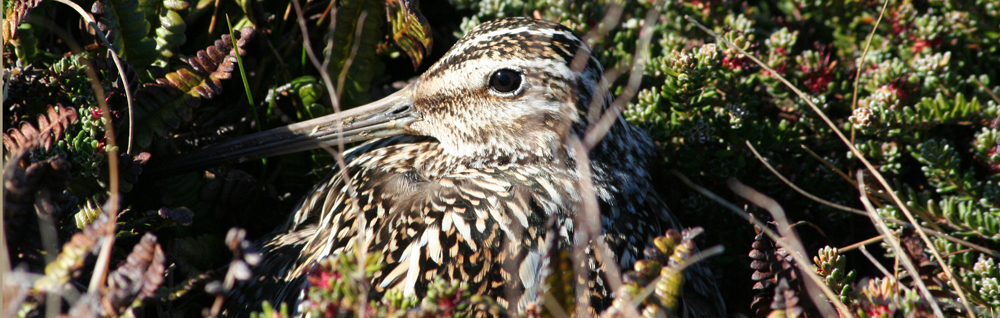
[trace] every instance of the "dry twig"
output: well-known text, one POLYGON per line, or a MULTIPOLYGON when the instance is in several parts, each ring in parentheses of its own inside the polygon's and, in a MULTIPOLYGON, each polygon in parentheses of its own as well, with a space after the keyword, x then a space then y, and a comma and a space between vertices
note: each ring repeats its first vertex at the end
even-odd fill
MULTIPOLYGON (((107 234, 96 263, 89 286, 88 291, 92 293, 98 292, 104 285, 110 262, 111 252, 114 244, 120 198, 118 176, 118 154, 111 112, 106 102, 106 97, 97 74, 91 66, 85 69, 91 82, 92 88, 105 120, 105 129, 109 170, 109 198, 104 209, 109 218, 107 234)), ((77 4, 66 0, 55 0, 71 7, 79 13, 95 31, 109 49, 117 67, 124 87, 130 87, 128 82, 118 54, 113 51, 110 44, 100 31, 92 16, 77 4)), ((133 125, 131 117, 133 112, 131 93, 126 89, 130 118, 130 130, 133 125)), ((130 131, 130 139, 132 135, 130 131)))
MULTIPOLYGON (((857 67, 857 71, 854 84, 851 107, 852 105, 852 111, 856 110, 858 97, 858 88, 866 56, 870 48, 871 42, 888 6, 889 0, 885 0, 877 19, 867 40, 857 67)), ((855 141, 855 129, 853 125, 851 127, 851 141, 855 141)))
MULTIPOLYGON (((77 4, 68 0, 55 0, 66 5, 76 10, 92 29, 99 39, 103 41, 113 59, 123 85, 126 89, 124 90, 128 107, 129 119, 129 138, 126 153, 131 155, 132 142, 134 131, 133 98, 129 87, 132 87, 129 82, 125 71, 118 53, 114 51, 113 47, 98 26, 92 15, 77 4)), ((104 101, 104 94, 102 90, 98 96, 97 91, 99 90, 95 89, 95 95, 108 122, 104 125, 110 128, 111 124, 110 112, 104 101)), ((115 143, 112 137, 108 144, 109 146, 114 147, 115 143)), ((88 67, 88 75, 95 72, 88 67)), ((97 80, 96 74, 91 76, 92 80, 97 80)), ((113 136, 113 130, 105 130, 111 134, 113 136)), ((99 81, 95 85, 99 86, 99 81)))
POLYGON ((865 188, 863 180, 863 170, 859 170, 857 175, 860 194, 860 199, 865 206, 872 221, 876 226, 876 228, 893 251, 896 258, 914 278, 912 281, 918 288, 931 307, 937 317, 945 317, 936 300, 922 280, 919 278, 919 274, 913 262, 902 248, 898 239, 887 226, 884 221, 877 213, 866 195, 867 191, 865 188))

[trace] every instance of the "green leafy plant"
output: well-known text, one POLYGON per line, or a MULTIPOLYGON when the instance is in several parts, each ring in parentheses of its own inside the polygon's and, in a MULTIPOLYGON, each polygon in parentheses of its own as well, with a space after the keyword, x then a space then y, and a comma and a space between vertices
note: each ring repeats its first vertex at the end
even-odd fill
MULTIPOLYGON (((824 2, 791 0, 737 1, 443 0, 350 0, 301 3, 301 16, 290 1, 158 1, 112 0, 78 3, 96 14, 98 31, 64 2, 5 1, 4 44, 4 237, 11 262, 43 276, 33 284, 18 285, 29 296, 11 304, 21 316, 40 316, 46 310, 68 314, 200 316, 218 295, 199 300, 206 284, 223 279, 213 270, 234 262, 225 246, 263 237, 284 220, 302 194, 335 162, 325 150, 267 160, 237 163, 200 172, 143 171, 149 161, 163 160, 241 135, 322 116, 382 97, 428 66, 460 36, 479 23, 500 17, 531 16, 562 23, 585 38, 608 75, 609 92, 624 99, 618 111, 653 137, 664 169, 654 171, 670 207, 686 226, 703 228, 697 246, 724 245, 726 252, 705 262, 729 288, 724 297, 732 316, 816 316, 831 301, 844 303, 852 316, 929 316, 937 306, 947 316, 988 316, 1000 303, 997 264, 1000 246, 1000 156, 997 152, 1000 108, 999 4, 989 1, 824 2), (813 264, 794 261, 792 251, 705 197, 673 181, 672 168, 764 220, 773 218, 724 186, 726 179, 739 179, 782 204, 813 264), (57 289, 91 295, 49 308, 44 291, 57 289), (837 296, 819 302, 804 286, 812 273, 837 296), (888 180, 884 186, 868 170, 858 185, 862 155, 888 180), (894 239, 903 247, 869 245, 874 263, 854 247, 894 239), (732 45, 699 31, 685 16, 705 25, 732 45), (232 227, 246 228, 239 240, 224 240, 232 227), (809 95, 802 98, 778 79, 780 75, 809 95), (831 128, 805 101, 810 101, 834 123, 831 128), (240 57, 244 82, 232 79, 240 57), (935 289, 931 298, 921 293, 918 282, 935 289), (237 33, 219 26, 228 15, 237 33), (875 230, 878 218, 887 223, 888 232, 875 230), (94 260, 104 249, 111 248, 108 259, 94 260), (915 263, 913 273, 902 264, 904 258, 915 263), (863 206, 859 186, 873 208, 863 206), (111 47, 105 47, 97 32, 108 37, 111 47), (106 311, 101 301, 121 305, 106 311), (117 67, 109 50, 122 57, 117 67), (846 145, 834 132, 848 136, 846 145)), ((305 292, 311 313, 404 316, 464 315, 471 312, 499 314, 494 304, 456 282, 437 280, 431 296, 420 300, 391 291, 382 299, 365 299, 363 278, 379 265, 346 252, 320 261, 305 292)), ((670 233, 625 275, 626 284, 608 315, 654 314, 679 312, 676 294, 684 284, 682 259, 693 251, 694 232, 670 233), (650 285, 649 297, 636 299, 650 285)), ((576 313, 572 257, 564 251, 551 255, 546 303, 576 313)), ((264 307, 259 316, 287 317, 296 307, 286 304, 264 307)), ((531 315, 552 315, 548 307, 529 310, 531 315)))

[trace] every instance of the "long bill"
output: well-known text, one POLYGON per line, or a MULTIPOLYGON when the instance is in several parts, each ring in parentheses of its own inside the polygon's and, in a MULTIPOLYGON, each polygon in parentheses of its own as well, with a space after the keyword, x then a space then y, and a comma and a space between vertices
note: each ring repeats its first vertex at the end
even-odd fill
POLYGON ((377 101, 333 114, 261 132, 240 137, 160 163, 151 162, 151 166, 147 169, 148 175, 174 174, 179 172, 196 170, 230 162, 238 162, 327 147, 334 147, 341 143, 345 144, 408 133, 409 124, 420 118, 413 108, 413 85, 409 85, 401 90, 377 101))

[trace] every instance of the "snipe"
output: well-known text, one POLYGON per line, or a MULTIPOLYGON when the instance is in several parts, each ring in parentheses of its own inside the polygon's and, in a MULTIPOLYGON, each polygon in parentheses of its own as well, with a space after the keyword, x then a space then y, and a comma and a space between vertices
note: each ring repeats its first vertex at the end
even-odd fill
MULTIPOLYGON (((381 253, 384 266, 371 280, 374 297, 394 288, 423 297, 428 281, 437 276, 468 282, 473 292, 495 298, 499 304, 516 313, 538 299, 547 260, 546 242, 558 249, 572 250, 577 226, 574 216, 581 211, 580 173, 569 140, 582 137, 613 100, 605 93, 602 67, 578 37, 560 24, 523 18, 509 18, 481 24, 459 41, 444 57, 406 88, 374 103, 324 117, 233 140, 183 159, 188 164, 202 165, 239 158, 255 158, 372 139, 376 139, 345 152, 346 171, 334 170, 306 196, 289 219, 263 244, 265 262, 254 271, 259 275, 254 287, 245 289, 240 297, 289 301, 299 294, 304 271, 318 258, 344 252, 350 240, 363 230, 366 240, 359 245, 381 253), (590 112, 594 99, 601 111, 590 112), (575 56, 585 56, 574 64, 575 56)), ((652 187, 650 166, 655 162, 655 147, 647 134, 618 117, 600 142, 588 152, 589 169, 600 210, 603 237, 619 267, 630 268, 654 237, 680 226, 652 187)), ((691 275, 687 294, 708 299, 713 310, 692 314, 718 316, 725 314, 712 278, 702 268, 691 275)), ((596 258, 590 257, 592 305, 599 310, 608 305, 610 292, 596 258)))

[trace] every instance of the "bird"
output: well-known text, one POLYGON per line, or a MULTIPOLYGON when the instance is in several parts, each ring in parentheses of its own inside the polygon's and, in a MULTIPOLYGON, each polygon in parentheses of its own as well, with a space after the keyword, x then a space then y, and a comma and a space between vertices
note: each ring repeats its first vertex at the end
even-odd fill
MULTIPOLYGON (((528 18, 504 18, 479 24, 458 41, 443 57, 403 89, 375 102, 323 117, 235 139, 210 148, 182 160, 191 165, 209 165, 226 160, 242 160, 351 143, 365 142, 343 153, 344 167, 336 167, 302 199, 286 222, 260 244, 264 255, 256 280, 270 282, 279 289, 247 287, 240 297, 288 300, 301 293, 303 277, 316 260, 360 248, 378 253, 382 267, 370 278, 373 298, 393 289, 422 298, 434 277, 464 281, 472 293, 486 296, 511 313, 520 313, 540 301, 551 250, 567 251, 582 243, 592 255, 595 240, 604 242, 616 266, 629 269, 658 235, 681 226, 653 186, 657 150, 649 134, 629 123, 613 106, 603 69, 590 48, 568 28, 558 23, 528 18), (578 222, 583 211, 585 178, 589 178, 599 211, 599 236, 580 243, 578 234, 586 229, 578 222), (574 151, 574 141, 583 140, 606 114, 611 115, 605 136, 584 153, 574 151), (349 244, 361 234, 365 241, 349 244)), ((591 304, 597 313, 609 305, 613 291, 602 274, 602 262, 591 256, 586 265, 590 271, 591 304)), ((700 286, 684 295, 699 294, 710 299, 710 313, 701 316, 723 316, 725 309, 712 276, 705 268, 693 281, 700 286)))

